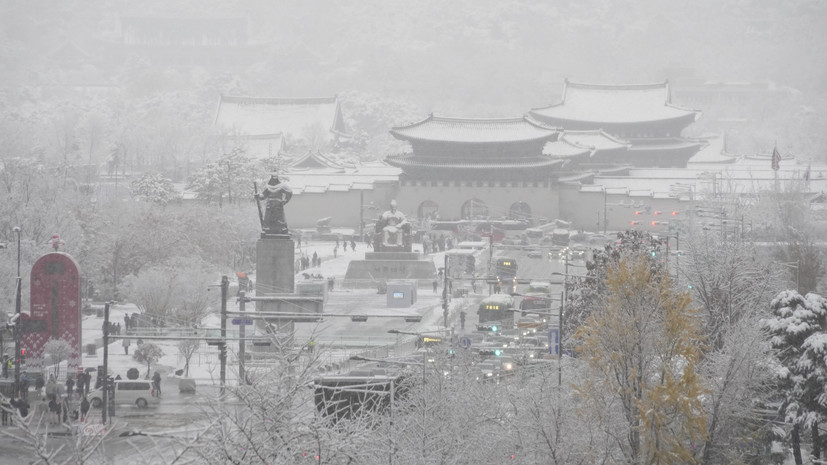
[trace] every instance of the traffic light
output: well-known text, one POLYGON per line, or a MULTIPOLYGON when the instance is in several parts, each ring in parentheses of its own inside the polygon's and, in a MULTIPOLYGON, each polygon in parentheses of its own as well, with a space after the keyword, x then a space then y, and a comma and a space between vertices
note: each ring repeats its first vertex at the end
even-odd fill
POLYGON ((642 212, 640 211, 635 211, 635 215, 638 216, 642 214, 642 212))
POLYGON ((491 328, 490 328, 492 332, 497 332, 498 330, 498 326, 494 325, 492 325, 491 328))
POLYGON ((660 215, 662 213, 659 211, 655 211, 652 213, 656 216, 660 215))
POLYGON ((502 349, 480 349, 478 353, 483 356, 497 356, 497 357, 501 356, 503 352, 502 349))
POLYGON ((679 212, 677 211, 673 211, 671 212, 672 216, 677 216, 679 212))
POLYGON ((656 221, 652 221, 651 224, 653 226, 655 226, 659 223, 656 221))
POLYGON ((640 224, 641 223, 636 221, 632 221, 631 220, 630 225, 635 226, 640 224))

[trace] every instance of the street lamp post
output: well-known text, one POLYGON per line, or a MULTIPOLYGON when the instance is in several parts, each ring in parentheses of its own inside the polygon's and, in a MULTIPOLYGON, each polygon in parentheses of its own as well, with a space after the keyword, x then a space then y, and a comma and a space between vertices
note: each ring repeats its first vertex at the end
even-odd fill
MULTIPOLYGON (((565 304, 567 297, 567 282, 564 282, 563 286, 563 290, 561 294, 561 303, 559 321, 559 334, 558 357, 558 386, 561 386, 562 382, 562 355, 563 335, 565 308, 565 304)), ((550 274, 566 277, 566 278, 571 277, 583 278, 588 276, 582 275, 571 275, 567 273, 568 269, 568 261, 566 261, 566 273, 554 272, 550 274)))
POLYGON ((16 323, 14 331, 15 359, 15 381, 13 398, 17 397, 20 387, 20 332, 20 324, 19 320, 21 311, 22 283, 20 268, 21 268, 21 241, 20 239, 21 227, 14 227, 13 230, 17 236, 17 279, 16 284, 15 313, 16 323))

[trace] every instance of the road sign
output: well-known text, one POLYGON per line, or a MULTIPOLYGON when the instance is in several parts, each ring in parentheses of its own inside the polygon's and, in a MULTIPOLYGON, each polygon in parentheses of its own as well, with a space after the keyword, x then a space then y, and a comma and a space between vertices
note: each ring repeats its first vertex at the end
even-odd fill
POLYGON ((253 325, 253 321, 252 319, 248 319, 234 318, 236 319, 232 319, 232 324, 235 325, 253 325))
POLYGON ((464 349, 468 349, 471 347, 472 343, 471 339, 466 336, 464 336, 460 338, 459 343, 460 347, 464 349))
POLYGON ((549 354, 553 355, 557 355, 559 352, 559 328, 550 328, 548 337, 549 343, 549 354))

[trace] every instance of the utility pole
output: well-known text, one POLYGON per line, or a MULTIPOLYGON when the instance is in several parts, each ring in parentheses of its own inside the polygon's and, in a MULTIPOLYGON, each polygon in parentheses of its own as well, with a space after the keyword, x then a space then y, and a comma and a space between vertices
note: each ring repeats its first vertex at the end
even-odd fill
POLYGON ((221 279, 221 324, 220 328, 221 340, 219 344, 220 352, 219 356, 220 360, 220 397, 223 401, 225 393, 227 351, 226 348, 226 329, 227 307, 227 303, 229 284, 229 279, 225 274, 221 279))
POLYGON ((443 277, 444 281, 443 286, 443 313, 444 325, 447 329, 448 325, 448 302, 449 296, 448 285, 449 281, 448 277, 449 271, 448 267, 449 265, 449 257, 447 253, 444 256, 444 272, 443 277))
POLYGON ((360 190, 360 241, 364 242, 364 190, 360 190))
POLYGON ((559 319, 559 331, 558 354, 558 387, 562 385, 562 361, 563 343, 564 325, 565 305, 567 297, 567 283, 569 275, 568 268, 568 252, 565 256, 565 275, 563 281, 563 289, 561 297, 561 307, 559 319))
POLYGON ((565 289, 566 283, 564 280, 564 290, 561 294, 561 306, 559 319, 558 344, 557 352, 558 370, 558 387, 562 386, 562 359, 563 343, 562 345, 563 337, 564 316, 565 312, 565 296, 566 294, 565 289))
MULTIPOLYGON (((238 351, 239 361, 239 377, 238 384, 240 385, 246 382, 245 367, 244 365, 245 361, 245 355, 246 317, 242 317, 239 326, 239 347, 238 351)), ((246 296, 246 292, 242 290, 239 293, 239 312, 245 312, 246 296)))
POLYGON ((13 398, 17 397, 20 387, 20 365, 21 345, 20 341, 21 331, 20 316, 21 310, 22 288, 22 280, 20 271, 21 249, 20 245, 21 243, 20 239, 21 227, 14 227, 13 230, 17 235, 17 279, 15 303, 15 313, 14 342, 15 348, 14 363, 15 367, 14 374, 15 380, 13 398))
POLYGON ((109 405, 109 393, 108 370, 109 323, 110 307, 110 303, 106 302, 104 306, 103 340, 103 375, 102 398, 103 402, 101 411, 102 415, 102 423, 106 425, 109 405))

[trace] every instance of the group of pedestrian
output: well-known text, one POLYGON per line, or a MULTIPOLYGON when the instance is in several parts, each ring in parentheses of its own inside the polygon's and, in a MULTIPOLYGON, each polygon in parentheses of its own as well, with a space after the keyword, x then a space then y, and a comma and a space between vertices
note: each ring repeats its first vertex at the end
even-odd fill
POLYGON ((24 418, 28 416, 30 405, 26 399, 22 398, 13 398, 11 399, 3 397, 0 403, 2 412, 0 415, 2 418, 2 426, 9 426, 13 425, 13 420, 14 414, 12 413, 16 410, 19 412, 20 416, 24 418))
MULTIPOLYGON (((348 247, 348 243, 349 243, 352 251, 355 251, 356 247, 356 243, 354 238, 351 238, 349 242, 345 239, 341 240, 341 244, 344 252, 347 252, 348 247)), ((340 238, 337 236, 334 251, 334 256, 338 250, 340 244, 340 238)))
POLYGON ((449 236, 447 239, 444 235, 434 236, 433 238, 430 234, 424 236, 422 240, 424 254, 434 253, 452 249, 454 247, 453 238, 449 236))
POLYGON ((298 269, 302 271, 307 270, 308 268, 320 266, 321 264, 321 258, 319 258, 315 252, 312 258, 305 255, 301 256, 297 261, 298 269))
POLYGON ((121 331, 121 327, 120 323, 116 323, 108 322, 105 321, 103 324, 103 330, 105 331, 108 323, 108 334, 111 335, 120 335, 121 331))
POLYGON ((84 397, 88 395, 90 389, 91 379, 91 373, 82 372, 77 374, 76 381, 76 386, 75 386, 78 397, 84 397))
POLYGON ((128 334, 138 328, 139 324, 138 319, 139 315, 136 313, 131 314, 125 313, 124 316, 124 329, 127 335, 128 334))

